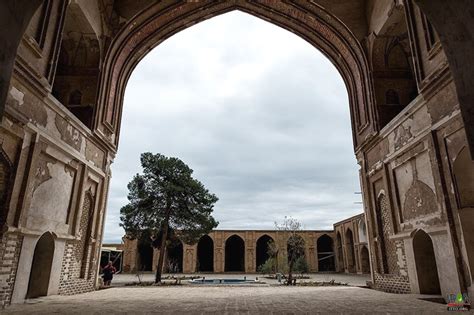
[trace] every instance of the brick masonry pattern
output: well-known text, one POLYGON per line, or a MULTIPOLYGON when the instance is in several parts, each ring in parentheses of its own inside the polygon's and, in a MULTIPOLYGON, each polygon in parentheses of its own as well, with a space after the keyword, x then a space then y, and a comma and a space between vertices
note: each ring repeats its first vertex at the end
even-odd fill
POLYGON ((23 236, 11 233, 6 233, 1 235, 0 242, 0 308, 2 308, 10 303, 16 276, 19 258, 23 240, 23 236))

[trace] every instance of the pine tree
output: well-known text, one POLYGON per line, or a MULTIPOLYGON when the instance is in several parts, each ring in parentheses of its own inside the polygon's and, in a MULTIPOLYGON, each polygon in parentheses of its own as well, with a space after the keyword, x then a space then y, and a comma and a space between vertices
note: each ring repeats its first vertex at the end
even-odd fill
POLYGON ((207 190, 202 183, 192 177, 193 170, 187 166, 184 162, 177 158, 147 152, 141 154, 141 164, 143 168, 143 174, 136 174, 128 185, 129 192, 128 197, 129 203, 121 208, 121 225, 125 230, 127 237, 134 239, 144 237, 152 237, 154 248, 161 248, 156 273, 155 282, 160 284, 167 242, 170 238, 173 230, 186 244, 195 244, 201 236, 207 234, 219 224, 212 216, 213 208, 218 198, 207 190))

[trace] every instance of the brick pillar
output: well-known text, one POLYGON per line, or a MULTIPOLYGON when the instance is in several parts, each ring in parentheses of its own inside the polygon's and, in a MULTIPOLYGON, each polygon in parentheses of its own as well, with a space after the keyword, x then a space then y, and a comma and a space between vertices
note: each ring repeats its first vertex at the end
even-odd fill
POLYGON ((190 245, 184 244, 183 252, 183 273, 194 273, 196 270, 197 254, 196 256, 197 250, 197 245, 190 245))
POLYGON ((214 249, 214 272, 216 273, 220 273, 224 272, 224 258, 225 252, 224 248, 215 246, 214 249))

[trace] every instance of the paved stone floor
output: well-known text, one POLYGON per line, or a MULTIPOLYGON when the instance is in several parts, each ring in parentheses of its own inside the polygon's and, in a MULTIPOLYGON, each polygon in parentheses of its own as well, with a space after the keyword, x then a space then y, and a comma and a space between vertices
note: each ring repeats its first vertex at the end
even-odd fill
POLYGON ((141 287, 116 287, 73 296, 52 296, 31 300, 24 304, 13 305, 2 311, 6 314, 156 314, 206 314, 210 313, 221 314, 313 314, 317 313, 330 314, 388 314, 429 314, 446 312, 446 305, 419 300, 413 295, 395 295, 358 287, 297 287, 275 286, 200 286, 188 285, 186 286, 141 287))

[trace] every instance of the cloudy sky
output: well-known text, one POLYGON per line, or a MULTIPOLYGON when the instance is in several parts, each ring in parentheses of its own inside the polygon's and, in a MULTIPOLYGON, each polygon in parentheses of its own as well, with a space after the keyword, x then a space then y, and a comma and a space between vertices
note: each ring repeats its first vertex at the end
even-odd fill
POLYGON ((300 220, 306 229, 331 229, 334 222, 362 212, 360 205, 353 203, 361 199, 354 192, 359 191, 358 168, 353 151, 347 93, 342 79, 333 65, 318 50, 292 33, 241 12, 232 12, 200 23, 175 35, 157 47, 144 58, 134 71, 126 89, 119 151, 112 168, 112 177, 104 242, 120 242, 123 232, 119 225, 119 210, 127 201, 127 184, 135 173, 140 172, 139 154, 148 151, 180 158, 194 170, 194 176, 221 199, 216 203, 214 215, 219 222, 219 229, 270 229, 288 215, 300 220))

